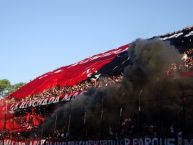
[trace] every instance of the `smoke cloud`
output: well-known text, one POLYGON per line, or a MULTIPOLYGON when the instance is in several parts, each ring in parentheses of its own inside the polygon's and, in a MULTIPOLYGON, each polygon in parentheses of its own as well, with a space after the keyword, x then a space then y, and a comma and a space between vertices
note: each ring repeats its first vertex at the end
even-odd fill
POLYGON ((142 40, 138 39, 132 44, 128 50, 128 56, 133 58, 133 64, 126 67, 124 73, 124 78, 121 83, 114 86, 99 89, 91 88, 84 94, 58 108, 54 114, 46 119, 45 123, 41 125, 39 132, 45 134, 53 133, 54 130, 62 130, 66 132, 68 131, 75 136, 86 135, 86 134, 93 135, 98 132, 108 133, 109 127, 119 128, 120 124, 124 119, 128 118, 136 122, 137 124, 153 123, 157 125, 166 126, 176 122, 176 125, 181 125, 182 121, 180 115, 187 118, 186 123, 192 126, 193 118, 193 110, 191 106, 193 101, 193 78, 183 78, 177 72, 171 77, 165 76, 165 71, 169 68, 172 63, 179 64, 181 60, 180 58, 180 54, 176 48, 168 43, 156 39, 154 40, 142 40), (138 115, 142 116, 140 120, 138 120, 138 115))

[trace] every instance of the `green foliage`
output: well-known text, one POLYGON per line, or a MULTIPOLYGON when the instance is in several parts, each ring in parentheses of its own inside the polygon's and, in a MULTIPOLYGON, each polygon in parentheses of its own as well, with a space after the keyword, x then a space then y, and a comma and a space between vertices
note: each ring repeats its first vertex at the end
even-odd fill
POLYGON ((9 91, 11 87, 11 85, 10 81, 6 79, 2 79, 1 81, 0 79, 0 97, 2 97, 6 95, 9 91))
POLYGON ((3 80, 0 80, 0 97, 3 97, 15 91, 24 85, 25 83, 22 82, 18 83, 12 85, 9 80, 5 79, 1 79, 3 80))

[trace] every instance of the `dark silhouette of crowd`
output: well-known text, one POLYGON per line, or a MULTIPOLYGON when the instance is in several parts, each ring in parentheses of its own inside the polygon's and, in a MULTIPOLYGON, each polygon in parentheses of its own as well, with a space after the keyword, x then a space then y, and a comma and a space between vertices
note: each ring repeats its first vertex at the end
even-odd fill
MULTIPOLYGON (((116 140, 126 138, 146 137, 155 138, 159 138, 168 137, 177 138, 179 135, 182 136, 184 135, 182 128, 178 128, 173 124, 168 125, 170 126, 165 127, 161 127, 161 128, 153 123, 146 123, 142 122, 139 124, 138 120, 133 119, 129 118, 125 118, 116 126, 105 126, 101 123, 101 127, 98 132, 89 132, 86 127, 84 129, 84 127, 80 130, 75 133, 74 133, 68 128, 69 127, 64 125, 62 129, 56 130, 52 133, 50 133, 42 135, 38 134, 36 129, 32 129, 31 131, 25 132, 4 132, 0 133, 0 140, 7 139, 17 140, 20 141, 35 140, 39 140, 43 139, 53 141, 70 141, 75 140, 73 141, 86 140, 102 140, 107 139, 116 140)), ((193 133, 188 135, 189 138, 193 137, 193 133)))

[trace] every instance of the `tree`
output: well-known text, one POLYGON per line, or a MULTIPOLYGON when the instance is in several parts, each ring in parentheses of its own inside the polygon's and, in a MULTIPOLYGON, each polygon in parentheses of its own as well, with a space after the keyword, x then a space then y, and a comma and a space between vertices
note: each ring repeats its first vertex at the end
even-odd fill
POLYGON ((3 80, 0 80, 0 97, 3 97, 15 91, 24 85, 25 83, 22 82, 14 84, 14 85, 11 84, 9 80, 5 79, 1 79, 3 80))
POLYGON ((6 95, 6 93, 7 95, 11 87, 11 85, 10 81, 6 79, 2 79, 1 81, 0 79, 0 97, 2 97, 6 95))

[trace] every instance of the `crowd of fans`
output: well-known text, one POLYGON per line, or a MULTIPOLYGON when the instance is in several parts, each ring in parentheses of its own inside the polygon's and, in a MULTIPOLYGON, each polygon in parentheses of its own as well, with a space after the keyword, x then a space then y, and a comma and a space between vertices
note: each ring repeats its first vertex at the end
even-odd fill
MULTIPOLYGON (((89 139, 99 139, 104 138, 104 139, 108 138, 115 139, 121 137, 128 137, 130 138, 135 136, 142 132, 144 136, 155 137, 160 136, 160 131, 158 126, 154 124, 144 124, 140 125, 135 121, 129 118, 122 119, 120 124, 118 127, 110 126, 108 127, 108 131, 95 133, 94 135, 90 134, 90 137, 85 127, 84 132, 80 138, 78 138, 71 133, 69 129, 65 128, 65 127, 60 130, 56 130, 54 133, 40 136, 36 134, 36 130, 33 130, 33 125, 28 125, 30 130, 31 131, 25 132, 4 132, 0 134, 0 139, 6 138, 20 140, 24 140, 32 138, 33 139, 40 139, 44 138, 48 140, 70 140, 89 139)), ((120 83, 123 78, 122 74, 117 76, 113 76, 94 78, 89 79, 79 83, 73 86, 67 86, 61 87, 59 86, 46 90, 39 94, 28 96, 20 100, 13 98, 6 103, 14 103, 22 101, 29 101, 37 99, 43 99, 51 97, 55 97, 67 94, 69 95, 74 94, 77 92, 83 92, 87 90, 92 87, 96 88, 100 88, 110 86, 115 84, 120 83)), ((176 73, 174 72, 193 71, 193 47, 184 52, 182 56, 182 63, 178 65, 176 64, 171 64, 170 68, 167 70, 167 74, 176 73)), ((162 130, 164 135, 175 136, 180 134, 183 132, 179 129, 176 129, 173 124, 162 130)), ((16 119, 20 121, 19 124, 25 124, 26 122, 18 116, 16 119)))
POLYGON ((91 78, 87 80, 81 82, 76 85, 72 86, 63 86, 65 87, 58 86, 51 88, 42 92, 38 94, 28 96, 20 100, 13 97, 12 99, 8 100, 7 99, 7 103, 13 103, 29 101, 39 99, 43 99, 51 97, 55 97, 65 95, 73 96, 75 93, 79 92, 83 92, 87 90, 92 87, 97 88, 105 87, 108 86, 116 84, 120 82, 122 82, 121 81, 123 77, 122 75, 117 75, 119 76, 114 76, 102 77, 95 79, 96 78, 91 78))
POLYGON ((185 65, 187 70, 193 70, 193 49, 189 49, 184 53, 183 57, 184 56, 183 58, 184 60, 185 65))
POLYGON ((187 49, 184 53, 181 58, 181 63, 177 64, 176 63, 172 63, 168 69, 167 68, 166 74, 170 76, 171 75, 175 73, 176 72, 185 72, 192 71, 193 69, 193 48, 189 48, 191 49, 187 49))
POLYGON ((30 96, 22 99, 22 101, 28 101, 34 99, 42 99, 52 97, 54 96, 55 97, 68 94, 70 96, 76 93, 77 92, 83 92, 87 90, 92 87, 97 88, 103 87, 115 84, 121 82, 121 81, 123 77, 124 76, 120 75, 118 76, 101 77, 97 79, 95 79, 91 78, 91 79, 83 81, 83 82, 76 84, 78 85, 71 86, 67 86, 61 87, 59 86, 46 90, 39 94, 30 96))

